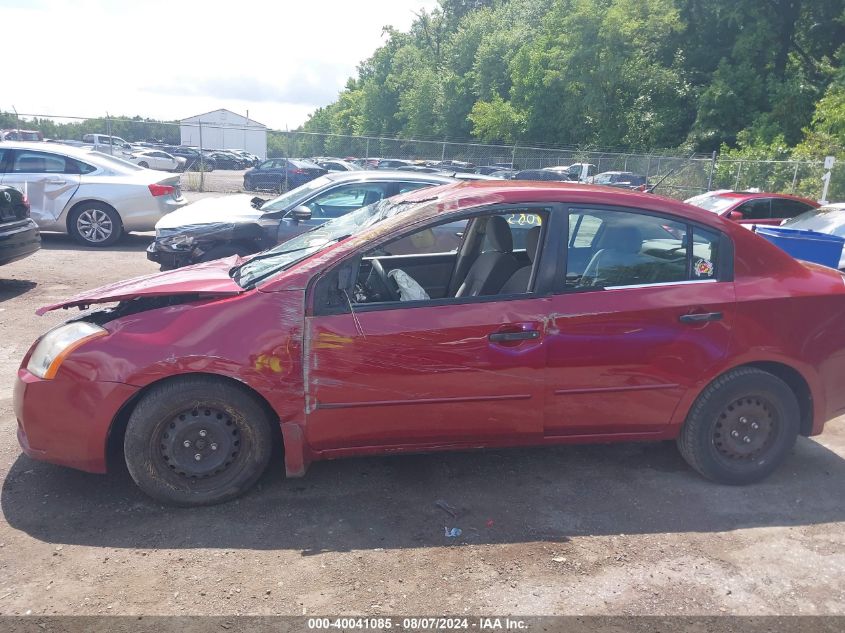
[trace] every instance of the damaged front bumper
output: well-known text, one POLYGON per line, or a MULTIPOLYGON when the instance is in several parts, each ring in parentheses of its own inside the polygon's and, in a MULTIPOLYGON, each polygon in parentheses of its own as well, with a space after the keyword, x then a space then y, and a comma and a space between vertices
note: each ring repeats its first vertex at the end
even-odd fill
POLYGON ((177 268, 189 265, 195 262, 200 255, 195 252, 196 248, 184 249, 176 249, 168 248, 157 241, 153 241, 146 250, 147 259, 159 264, 163 270, 177 268))

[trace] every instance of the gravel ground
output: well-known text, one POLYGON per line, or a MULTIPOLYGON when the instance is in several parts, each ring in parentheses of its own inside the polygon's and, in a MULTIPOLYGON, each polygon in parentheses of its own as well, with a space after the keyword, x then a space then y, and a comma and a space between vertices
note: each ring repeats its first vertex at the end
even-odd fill
POLYGON ((298 614, 639 614, 679 615, 845 614, 845 422, 835 419, 821 438, 800 440, 785 466, 764 483, 739 489, 706 483, 687 468, 671 443, 568 447, 358 459, 315 464, 304 479, 285 480, 277 462, 257 489, 239 501, 213 508, 182 510, 162 507, 138 492, 123 469, 103 477, 30 461, 18 451, 10 393, 17 364, 34 338, 67 314, 33 315, 35 308, 100 284, 157 270, 143 255, 149 236, 133 236, 111 249, 95 250, 79 247, 65 237, 48 236, 38 254, 0 269, 0 506, 0 614, 298 614), (442 499, 457 510, 456 519, 437 507, 442 499), (446 538, 444 528, 463 530, 459 538, 446 538))

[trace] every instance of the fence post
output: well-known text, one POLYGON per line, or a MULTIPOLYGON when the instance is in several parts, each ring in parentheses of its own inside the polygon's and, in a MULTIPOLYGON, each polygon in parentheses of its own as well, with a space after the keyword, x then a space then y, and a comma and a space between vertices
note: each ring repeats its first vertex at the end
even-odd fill
POLYGON ((796 162, 795 167, 794 174, 792 182, 791 191, 792 194, 794 194, 796 188, 798 171, 800 163, 796 162))
POLYGON ((444 141, 442 145, 441 160, 442 163, 445 159, 446 147, 446 142, 444 141))
POLYGON ((107 113, 106 121, 107 129, 107 134, 109 138, 109 151, 110 155, 113 155, 113 145, 111 127, 111 123, 109 114, 107 113))
POLYGON ((291 137, 286 125, 287 149, 287 155, 285 159, 285 191, 289 191, 289 177, 290 165, 289 161, 291 156, 291 137))
POLYGON ((200 184, 199 191, 202 192, 204 191, 204 182, 205 166, 203 150, 202 129, 202 122, 200 119, 199 124, 199 141, 200 163, 200 184))
POLYGON ((626 153, 624 160, 624 164, 623 171, 627 171, 628 170, 627 165, 628 160, 628 156, 626 153))
POLYGON ((707 190, 708 192, 712 190, 712 184, 715 166, 716 164, 716 152, 714 149, 711 156, 711 161, 710 170, 708 178, 707 190))
POLYGON ((512 150, 512 156, 511 165, 512 169, 515 169, 515 156, 517 148, 517 144, 515 143, 512 150))
POLYGON ((739 190, 739 184, 742 165, 741 159, 738 163, 737 173, 736 177, 734 190, 739 190))
POLYGON ((652 160, 652 157, 650 153, 648 156, 646 172, 645 176, 646 176, 647 183, 650 176, 650 168, 652 160))

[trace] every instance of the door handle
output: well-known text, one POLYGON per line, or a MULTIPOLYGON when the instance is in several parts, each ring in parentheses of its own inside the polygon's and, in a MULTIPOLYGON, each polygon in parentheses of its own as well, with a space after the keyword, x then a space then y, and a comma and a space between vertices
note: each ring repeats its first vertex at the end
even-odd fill
POLYGON ((537 330, 525 330, 527 331, 504 332, 497 332, 489 334, 488 339, 492 342, 509 342, 525 340, 534 340, 540 338, 540 332, 537 330))
POLYGON ((685 314, 680 316, 679 320, 684 323, 699 323, 713 321, 718 321, 723 318, 723 314, 720 312, 713 312, 709 313, 703 313, 685 314))
POLYGON ((56 185, 61 185, 66 184, 66 180, 60 179, 47 179, 45 184, 56 185))

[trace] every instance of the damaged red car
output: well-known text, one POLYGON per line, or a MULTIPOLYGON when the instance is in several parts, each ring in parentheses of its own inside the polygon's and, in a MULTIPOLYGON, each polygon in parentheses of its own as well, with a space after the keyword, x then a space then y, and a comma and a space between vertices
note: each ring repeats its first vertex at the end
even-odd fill
POLYGON ((78 307, 85 310, 37 339, 22 361, 13 395, 20 444, 29 457, 96 473, 106 472, 109 449, 121 448, 131 476, 144 491, 158 500, 181 505, 212 504, 236 497, 251 487, 269 464, 273 442, 282 439, 286 474, 301 477, 313 460, 383 453, 593 442, 675 439, 690 466, 706 477, 725 484, 745 484, 765 478, 786 459, 798 435, 813 436, 845 409, 845 288, 840 272, 799 261, 742 227, 703 210, 656 196, 582 184, 512 182, 456 183, 367 206, 247 260, 235 257, 113 284, 39 310, 78 307))

